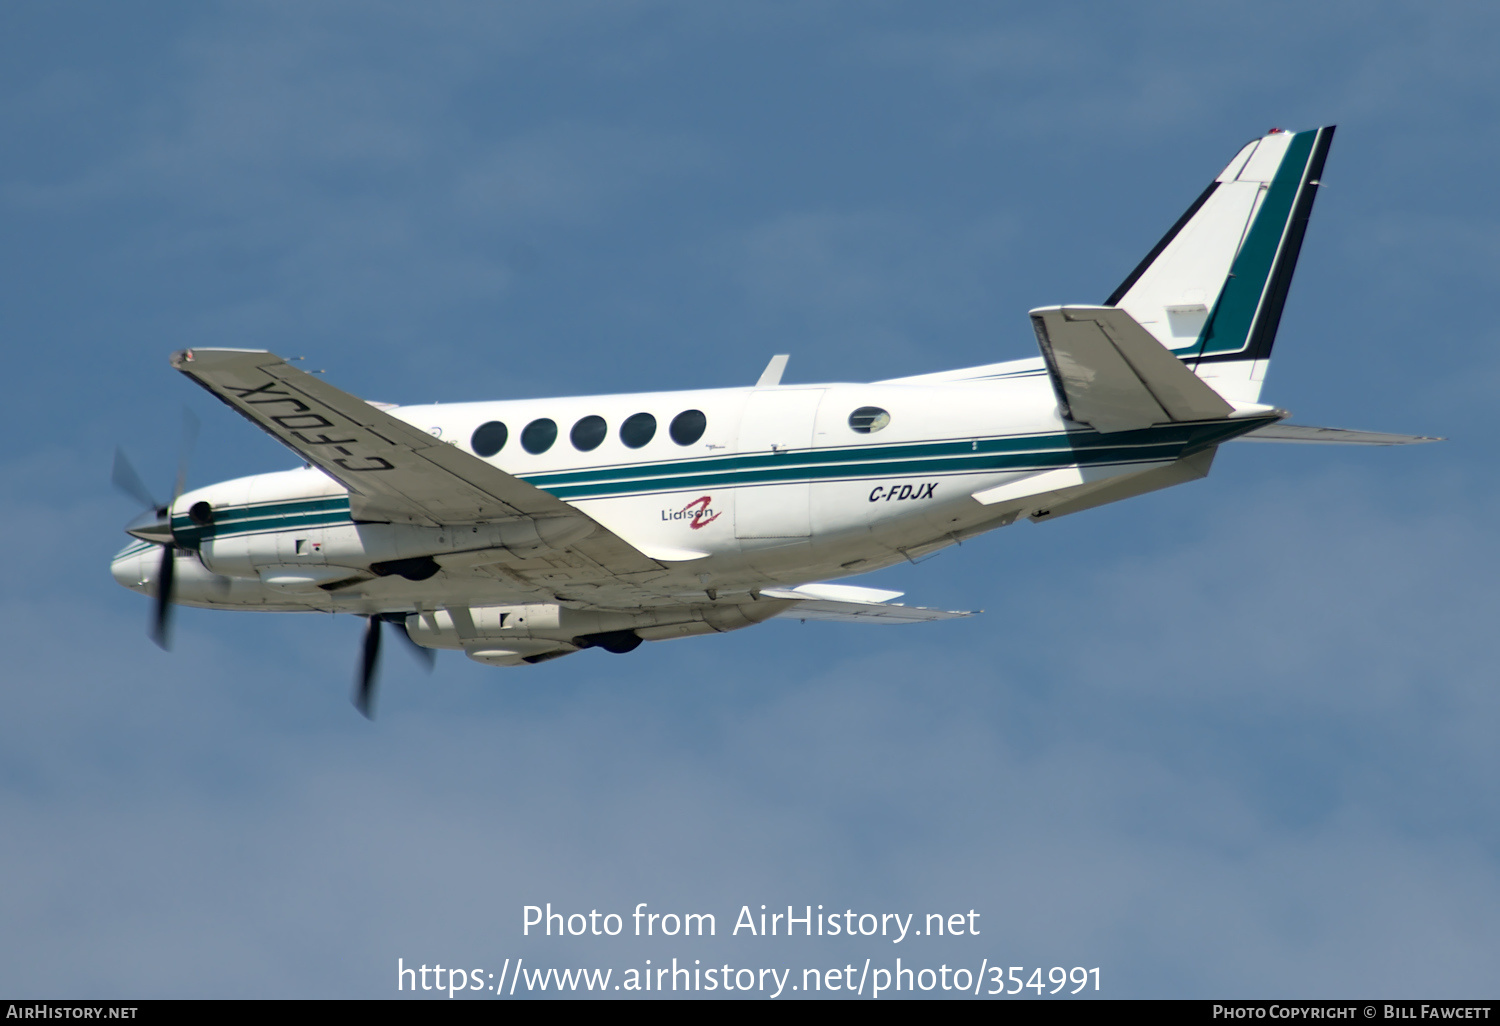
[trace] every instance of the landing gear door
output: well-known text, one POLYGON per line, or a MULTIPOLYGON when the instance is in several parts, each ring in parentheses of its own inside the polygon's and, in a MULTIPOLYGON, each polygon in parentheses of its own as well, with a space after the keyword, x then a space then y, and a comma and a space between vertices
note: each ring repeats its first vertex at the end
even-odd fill
POLYGON ((751 392, 741 419, 737 448, 742 457, 754 457, 753 468, 762 472, 763 482, 738 487, 736 494, 735 519, 736 537, 743 539, 774 538, 794 539, 811 537, 810 501, 811 487, 808 479, 799 475, 800 459, 812 445, 817 410, 825 389, 771 388, 751 392))

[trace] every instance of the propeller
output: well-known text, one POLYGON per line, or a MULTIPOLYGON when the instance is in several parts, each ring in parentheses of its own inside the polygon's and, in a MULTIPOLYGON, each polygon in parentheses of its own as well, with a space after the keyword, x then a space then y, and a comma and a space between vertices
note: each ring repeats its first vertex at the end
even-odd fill
POLYGON ((436 652, 417 643, 407 631, 404 613, 384 613, 367 616, 353 700, 355 707, 368 719, 373 719, 374 691, 381 641, 381 622, 389 623, 427 672, 431 672, 435 662, 436 652))
MULTIPOLYGON (((159 502, 139 475, 122 449, 116 448, 111 480, 116 487, 145 508, 126 528, 128 534, 162 547, 161 559, 156 576, 155 600, 148 635, 163 650, 169 649, 171 616, 175 586, 175 566, 179 545, 171 523, 172 508, 186 488, 190 458, 199 430, 199 421, 185 407, 177 472, 170 502, 159 502)), ((426 670, 431 673, 437 653, 413 641, 405 626, 405 612, 386 612, 367 616, 353 699, 354 704, 365 717, 373 719, 374 697, 381 643, 381 623, 388 623, 426 670)))
POLYGON ((111 479, 115 486, 145 507, 142 513, 126 527, 127 534, 163 547, 156 578, 155 601, 148 635, 163 651, 170 648, 170 623, 175 581, 175 561, 178 547, 171 524, 171 508, 185 489, 191 453, 198 435, 199 421, 190 411, 184 407, 182 432, 177 473, 170 502, 158 502, 121 449, 116 448, 111 479))
POLYGON ((353 700, 356 707, 367 719, 373 719, 373 710, 374 684, 380 646, 381 622, 377 616, 370 616, 367 620, 363 641, 361 660, 356 681, 356 690, 353 700))
POLYGON ((152 621, 148 635, 155 644, 164 651, 170 651, 170 614, 174 592, 176 546, 171 543, 164 545, 156 579, 157 583, 152 621))
POLYGON ((119 489, 137 501, 144 508, 160 512, 160 506, 131 464, 121 448, 116 447, 112 475, 112 483, 119 489))

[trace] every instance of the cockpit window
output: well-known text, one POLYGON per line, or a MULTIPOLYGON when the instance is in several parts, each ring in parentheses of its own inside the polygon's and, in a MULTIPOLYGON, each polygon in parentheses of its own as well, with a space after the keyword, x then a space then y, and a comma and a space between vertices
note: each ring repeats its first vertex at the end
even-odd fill
POLYGON ((508 438, 508 430, 504 423, 497 421, 490 421, 475 429, 471 437, 471 447, 476 454, 482 457, 490 457, 502 450, 508 438))
POLYGON ((653 439, 657 425, 656 419, 652 414, 643 412, 631 415, 622 424, 620 430, 620 438, 623 444, 629 448, 635 449, 643 447, 653 439))
POLYGON ((529 423, 523 430, 521 436, 522 447, 530 454, 539 454, 549 450, 556 440, 558 431, 556 423, 552 420, 547 418, 540 418, 529 423))
POLYGON ((669 429, 670 436, 674 442, 681 446, 691 445, 701 438, 706 428, 706 415, 701 411, 694 409, 681 412, 671 422, 669 429))
POLYGON ((571 431, 570 436, 571 441, 575 448, 583 452, 591 451, 599 446, 607 435, 607 423, 601 416, 591 415, 583 418, 576 422, 571 431))
POLYGON ((848 419, 849 427, 858 434, 870 434, 881 430, 890 424, 890 414, 883 409, 875 407, 861 407, 852 412, 848 419))

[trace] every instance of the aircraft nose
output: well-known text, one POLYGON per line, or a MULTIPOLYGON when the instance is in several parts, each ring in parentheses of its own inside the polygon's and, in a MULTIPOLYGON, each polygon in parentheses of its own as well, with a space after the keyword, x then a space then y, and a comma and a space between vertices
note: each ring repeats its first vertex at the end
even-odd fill
POLYGON ((153 545, 144 547, 137 545, 132 545, 121 551, 112 561, 111 572, 115 580, 124 587, 142 594, 150 594, 154 575, 160 559, 158 546, 153 545))
POLYGON ((164 508, 144 512, 126 527, 126 532, 132 536, 143 541, 158 543, 171 543, 174 539, 172 531, 170 511, 164 508))

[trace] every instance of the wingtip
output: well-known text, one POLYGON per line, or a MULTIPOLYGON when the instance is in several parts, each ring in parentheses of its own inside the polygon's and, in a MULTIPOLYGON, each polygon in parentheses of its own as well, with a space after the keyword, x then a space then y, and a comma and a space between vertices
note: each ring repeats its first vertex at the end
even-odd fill
POLYGON ((229 357, 246 355, 263 356, 275 356, 269 350, 256 349, 213 348, 190 348, 174 351, 169 358, 169 363, 175 370, 185 370, 191 365, 201 362, 205 357, 225 356, 229 357))

